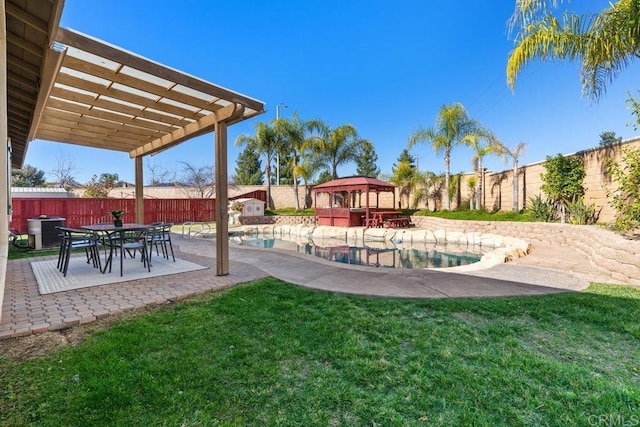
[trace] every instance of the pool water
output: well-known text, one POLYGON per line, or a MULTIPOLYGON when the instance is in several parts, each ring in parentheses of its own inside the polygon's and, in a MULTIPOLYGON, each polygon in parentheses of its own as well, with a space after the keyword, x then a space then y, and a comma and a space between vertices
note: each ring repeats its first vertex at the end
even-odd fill
POLYGON ((480 247, 474 246, 451 244, 436 244, 428 243, 418 246, 414 245, 409 247, 389 242, 359 242, 355 245, 331 239, 315 242, 311 239, 303 239, 296 241, 254 236, 230 236, 230 242, 242 246, 282 249, 346 264, 385 268, 445 268, 470 264, 480 261, 484 252, 480 247))

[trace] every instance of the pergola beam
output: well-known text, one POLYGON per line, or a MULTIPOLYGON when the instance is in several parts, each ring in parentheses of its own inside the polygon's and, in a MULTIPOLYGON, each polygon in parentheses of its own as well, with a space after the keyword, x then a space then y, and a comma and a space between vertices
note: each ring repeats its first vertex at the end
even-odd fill
POLYGON ((224 121, 228 123, 232 122, 242 116, 244 112, 244 105, 238 104, 231 104, 195 122, 191 123, 183 128, 174 131, 140 147, 134 150, 129 153, 131 158, 149 154, 169 148, 182 142, 187 139, 212 131, 216 123, 224 121))
POLYGON ((196 120, 202 116, 190 110, 173 105, 157 102, 154 100, 130 93, 123 90, 110 87, 108 88, 102 85, 84 80, 80 78, 63 73, 61 73, 58 78, 57 82, 71 87, 80 88, 86 91, 131 103, 145 107, 151 108, 171 114, 196 120))
POLYGON ((34 139, 39 124, 47 101, 54 86, 55 81, 66 53, 66 49, 62 51, 47 49, 44 54, 42 78, 40 84, 40 88, 34 109, 33 117, 30 126, 25 144, 26 144, 25 151, 27 150, 29 142, 34 139))
POLYGON ((138 56, 101 42, 71 30, 60 28, 56 36, 56 41, 113 61, 184 86, 230 102, 242 104, 254 110, 262 111, 263 106, 261 102, 208 83, 204 81, 138 56))
MULTIPOLYGON (((151 83, 137 78, 86 62, 76 58, 70 57, 65 61, 65 67, 101 78, 153 94, 163 98, 167 98, 182 103, 195 106, 202 109, 214 111, 223 107, 199 98, 171 90, 168 88, 151 83)), ((220 100, 215 97, 215 101, 220 100)))
POLYGON ((19 8, 10 2, 6 2, 6 14, 11 16, 28 25, 32 28, 36 30, 45 35, 48 35, 48 28, 47 23, 38 18, 22 9, 19 8))

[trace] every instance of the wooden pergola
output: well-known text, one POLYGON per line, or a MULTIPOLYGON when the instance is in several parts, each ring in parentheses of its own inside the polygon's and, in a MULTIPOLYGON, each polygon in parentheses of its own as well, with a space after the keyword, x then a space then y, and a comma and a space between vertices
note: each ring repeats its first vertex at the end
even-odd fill
POLYGON ((391 192, 393 196, 393 206, 395 206, 395 185, 375 178, 362 176, 340 178, 313 187, 316 225, 355 226, 362 225, 362 216, 367 224, 371 215, 370 194, 376 194, 376 209, 379 208, 379 193, 384 192, 391 192), (318 194, 327 193, 329 197, 329 207, 318 207, 318 194), (340 206, 335 206, 336 194, 342 196, 340 206), (363 209, 361 197, 365 193, 365 205, 363 209), (358 195, 358 208, 354 201, 358 195))
MULTIPOLYGON (((136 222, 143 222, 143 156, 168 149, 189 139, 211 132, 215 132, 216 232, 217 275, 228 275, 227 162, 227 127, 264 112, 264 103, 173 69, 78 32, 58 27, 64 2, 60 0, 7 0, 0 3, 0 9, 6 18, 6 27, 0 26, 0 38, 6 47, 0 55, 0 71, 4 84, 0 91, 0 137, 8 141, 8 150, 4 155, 6 165, 11 155, 11 166, 19 168, 23 164, 29 142, 38 139, 125 152, 134 160, 136 197, 136 222)), ((0 224, 1 244, 7 245, 8 219, 3 215, 0 224)), ((9 205, 7 173, 1 183, 6 188, 0 196, 9 205)))

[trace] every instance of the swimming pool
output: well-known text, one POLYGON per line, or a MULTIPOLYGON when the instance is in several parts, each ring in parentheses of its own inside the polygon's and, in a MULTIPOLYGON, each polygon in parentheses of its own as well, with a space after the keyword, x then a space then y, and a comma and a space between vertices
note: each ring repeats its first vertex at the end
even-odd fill
POLYGON ((381 242, 346 242, 333 239, 324 239, 316 241, 309 239, 287 240, 253 235, 231 236, 229 242, 241 246, 287 250, 310 256, 314 256, 335 262, 347 264, 383 268, 445 268, 471 264, 480 261, 481 257, 487 251, 478 246, 451 244, 442 244, 428 243, 417 245, 395 244, 389 241, 381 242))

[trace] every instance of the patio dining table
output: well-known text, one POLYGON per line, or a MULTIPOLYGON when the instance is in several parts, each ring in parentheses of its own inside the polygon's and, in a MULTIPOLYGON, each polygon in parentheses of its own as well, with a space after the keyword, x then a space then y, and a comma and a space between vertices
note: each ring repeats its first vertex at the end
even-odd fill
MULTIPOLYGON (((84 225, 80 228, 98 233, 102 233, 106 235, 109 242, 113 242, 114 235, 118 234, 117 240, 120 240, 119 248, 120 248, 120 274, 122 277, 123 271, 123 257, 124 253, 123 249, 124 245, 123 244, 127 232, 147 232, 154 227, 149 225, 134 223, 125 223, 121 226, 116 226, 112 223, 99 223, 97 224, 84 225)), ((104 267, 102 273, 106 272, 108 267, 110 272, 113 255, 113 246, 112 246, 108 256, 106 256, 104 267)), ((149 259, 147 261, 150 266, 150 255, 147 255, 149 259)), ((152 251, 145 251, 145 253, 149 253, 152 251)))

